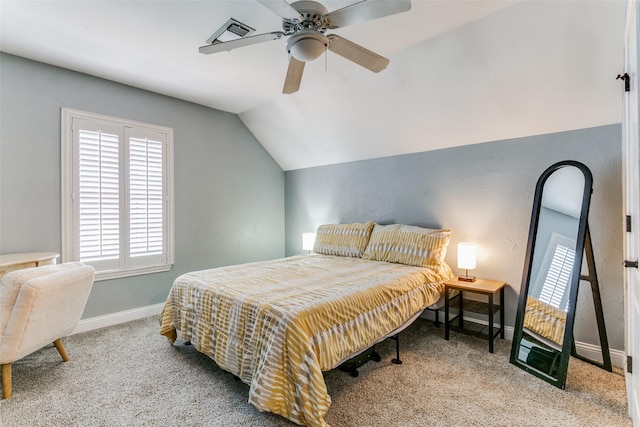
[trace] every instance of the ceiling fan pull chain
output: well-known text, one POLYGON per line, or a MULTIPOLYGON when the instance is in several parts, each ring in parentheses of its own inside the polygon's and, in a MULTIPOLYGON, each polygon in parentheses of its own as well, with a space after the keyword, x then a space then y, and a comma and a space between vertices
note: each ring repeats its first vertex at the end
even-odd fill
POLYGON ((325 49, 325 72, 329 71, 328 70, 328 49, 325 49))

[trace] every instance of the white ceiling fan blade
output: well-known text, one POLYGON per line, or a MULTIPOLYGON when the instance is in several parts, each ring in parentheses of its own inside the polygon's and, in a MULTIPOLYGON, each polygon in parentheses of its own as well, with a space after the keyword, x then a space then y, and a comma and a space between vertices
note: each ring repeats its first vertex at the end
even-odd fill
POLYGON ((332 29, 343 27, 407 11, 411 9, 411 0, 364 0, 326 14, 323 18, 326 27, 332 29))
POLYGON ((337 54, 373 72, 377 73, 385 69, 389 63, 388 59, 340 36, 333 34, 327 36, 330 42, 328 48, 337 54))
POLYGON ((305 66, 305 62, 300 61, 291 56, 283 89, 283 94, 290 94, 298 91, 300 86, 301 81, 303 72, 305 66))
POLYGON ((300 13, 284 0, 256 0, 261 4, 270 10, 277 15, 284 19, 293 20, 300 20, 300 13))
POLYGON ((219 42, 199 47, 199 52, 203 54, 210 54, 225 51, 229 51, 233 49, 254 44, 280 39, 285 34, 282 32, 272 32, 258 35, 241 38, 225 42, 219 42))

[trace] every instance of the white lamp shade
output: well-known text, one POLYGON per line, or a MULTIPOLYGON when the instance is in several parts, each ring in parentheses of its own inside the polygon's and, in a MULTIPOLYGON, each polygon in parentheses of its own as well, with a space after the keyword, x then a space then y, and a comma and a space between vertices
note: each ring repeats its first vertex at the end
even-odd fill
POLYGON ((316 235, 316 233, 310 232, 304 232, 302 236, 302 249, 308 251, 312 251, 314 247, 316 235))
POLYGON ((459 243, 458 246, 457 258, 458 268, 467 270, 476 269, 476 243, 459 243))

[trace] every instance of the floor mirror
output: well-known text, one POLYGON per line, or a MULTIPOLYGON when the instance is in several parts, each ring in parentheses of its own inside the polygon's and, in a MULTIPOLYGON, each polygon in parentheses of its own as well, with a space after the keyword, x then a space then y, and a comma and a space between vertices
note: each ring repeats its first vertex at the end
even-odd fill
POLYGON ((543 172, 536 185, 526 254, 510 359, 511 363, 560 388, 565 388, 569 359, 572 355, 611 371, 611 366, 599 288, 588 225, 588 217, 593 181, 591 172, 584 164, 574 161, 562 161, 551 166, 543 172), (573 331, 580 280, 590 282, 602 350, 602 361, 594 361, 576 354, 573 331), (584 255, 586 254, 587 275, 581 275, 584 255))

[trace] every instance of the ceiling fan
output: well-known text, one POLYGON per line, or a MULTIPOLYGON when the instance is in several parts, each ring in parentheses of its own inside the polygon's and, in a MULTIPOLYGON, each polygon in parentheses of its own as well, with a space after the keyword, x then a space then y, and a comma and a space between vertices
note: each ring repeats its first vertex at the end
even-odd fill
POLYGON ((328 29, 335 29, 407 11, 411 8, 411 0, 364 0, 331 12, 319 2, 306 0, 289 3, 284 0, 256 0, 282 18, 283 31, 277 31, 225 41, 216 40, 212 43, 199 48, 199 53, 208 54, 231 50, 236 48, 287 37, 286 47, 290 57, 283 93, 290 94, 299 90, 305 63, 317 58, 328 49, 353 62, 376 73, 386 68, 389 60, 357 44, 335 34, 324 35, 328 29))

